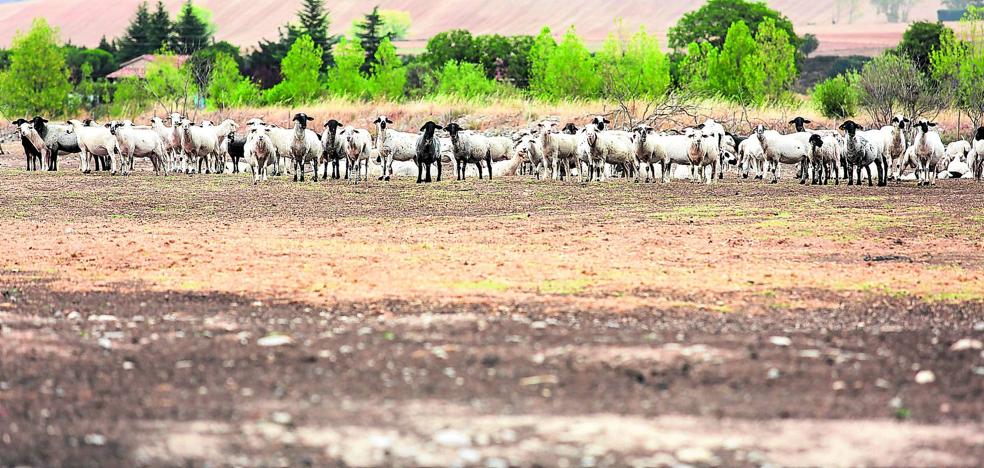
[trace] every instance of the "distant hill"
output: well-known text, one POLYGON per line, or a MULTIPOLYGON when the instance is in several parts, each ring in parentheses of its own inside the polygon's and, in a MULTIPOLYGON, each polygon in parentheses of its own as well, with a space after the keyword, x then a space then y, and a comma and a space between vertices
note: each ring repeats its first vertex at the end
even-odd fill
MULTIPOLYGON (((539 0, 531 2, 516 0, 379 0, 375 2, 360 0, 332 0, 327 3, 331 11, 333 33, 345 32, 353 20, 360 17, 378 3, 382 9, 404 10, 411 13, 413 23, 408 41, 400 44, 402 51, 420 49, 433 34, 453 28, 464 28, 475 33, 536 34, 545 24, 559 34, 572 23, 591 45, 599 44, 615 27, 616 19, 622 18, 625 31, 635 31, 641 24, 661 35, 686 12, 698 8, 704 1, 692 0, 665 1, 661 0, 539 0)), ((16 31, 28 29, 32 18, 42 16, 61 29, 62 39, 80 45, 95 46, 103 35, 112 38, 121 34, 140 1, 136 0, 0 0, 0 46, 8 47, 16 31)), ((767 3, 790 17, 800 34, 811 32, 820 37, 821 45, 816 54, 848 55, 852 54, 873 55, 897 43, 905 28, 905 24, 889 24, 864 0, 854 23, 848 25, 846 16, 837 24, 833 24, 836 8, 836 0, 774 0, 767 3)), ((199 0, 195 2, 210 9, 218 26, 218 39, 227 40, 246 49, 254 46, 260 39, 276 37, 278 27, 294 18, 301 0, 199 0)), ((910 15, 911 20, 935 19, 935 12, 940 6, 940 0, 921 0, 910 15)), ((171 12, 176 12, 183 0, 164 0, 171 12)))

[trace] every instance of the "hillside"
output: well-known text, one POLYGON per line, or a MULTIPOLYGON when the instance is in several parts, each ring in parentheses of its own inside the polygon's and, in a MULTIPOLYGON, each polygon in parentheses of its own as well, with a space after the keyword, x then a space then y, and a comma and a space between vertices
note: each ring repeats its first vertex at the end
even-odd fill
MULTIPOLYGON (((625 29, 631 31, 643 25, 663 35, 685 12, 698 8, 702 1, 690 0, 667 2, 652 0, 597 0, 581 2, 546 0, 531 2, 512 0, 449 0, 439 1, 399 0, 377 0, 381 8, 409 11, 414 19, 409 40, 399 45, 404 50, 420 49, 429 37, 438 32, 454 28, 464 28, 474 33, 535 34, 545 24, 558 33, 573 23, 590 44, 600 43, 614 27, 617 18, 623 19, 625 29)), ((12 3, 0 3, 0 46, 7 47, 17 30, 27 30, 33 17, 42 16, 61 29, 62 38, 76 44, 95 46, 103 35, 113 38, 122 32, 140 1, 136 0, 26 0, 12 3)), ((831 24, 836 10, 834 0, 776 0, 767 2, 792 19, 799 33, 813 32, 821 39, 820 54, 874 54, 898 42, 906 25, 885 23, 865 1, 854 23, 831 24)), ((198 0, 197 3, 210 9, 218 26, 218 39, 227 40, 244 48, 252 47, 259 39, 275 37, 279 26, 294 18, 300 0, 198 0)), ((332 16, 334 33, 344 32, 353 20, 366 13, 372 3, 356 0, 336 0, 328 2, 332 16)), ((921 0, 914 9, 910 20, 934 19, 940 0, 921 0)), ((183 0, 164 0, 170 11, 176 12, 183 0)))

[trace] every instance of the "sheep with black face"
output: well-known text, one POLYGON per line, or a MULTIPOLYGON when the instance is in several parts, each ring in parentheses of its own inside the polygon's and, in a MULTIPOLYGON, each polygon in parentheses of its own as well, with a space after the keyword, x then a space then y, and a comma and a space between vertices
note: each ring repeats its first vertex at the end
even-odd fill
POLYGON ((441 166, 441 151, 439 139, 435 137, 435 130, 442 130, 444 128, 431 121, 427 121, 420 129, 422 133, 418 138, 416 146, 416 154, 414 161, 417 166, 418 172, 417 183, 426 182, 431 183, 431 164, 437 164, 437 181, 441 181, 441 175, 442 171, 441 166), (424 169, 426 166, 426 177, 423 177, 424 169))
POLYGON ((311 161, 314 170, 313 177, 314 182, 318 182, 318 163, 323 152, 323 148, 321 143, 321 139, 317 133, 307 128, 308 123, 315 119, 303 113, 298 113, 292 119, 294 123, 293 130, 293 138, 290 144, 290 151, 294 164, 294 181, 304 181, 305 163, 311 161))

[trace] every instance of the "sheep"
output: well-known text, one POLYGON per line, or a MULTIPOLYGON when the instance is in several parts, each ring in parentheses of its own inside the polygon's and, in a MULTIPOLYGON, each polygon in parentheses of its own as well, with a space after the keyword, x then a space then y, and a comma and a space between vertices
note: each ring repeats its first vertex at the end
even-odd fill
POLYGON ((942 141, 938 132, 930 131, 931 127, 938 125, 925 119, 919 119, 915 126, 915 132, 913 143, 915 158, 915 162, 917 166, 917 179, 920 179, 918 185, 936 185, 937 167, 944 154, 945 150, 942 141))
POLYGON ((623 134, 600 130, 593 124, 589 124, 584 130, 581 142, 590 152, 590 171, 589 180, 597 177, 599 181, 605 181, 605 172, 604 167, 605 163, 630 167, 637 167, 634 150, 631 139, 623 134))
POLYGON ((748 178, 749 170, 755 168, 755 179, 763 179, 766 169, 766 161, 765 154, 757 135, 753 135, 740 142, 738 146, 739 164, 741 167, 741 174, 742 178, 748 178))
POLYGON ((544 154, 543 138, 531 133, 525 133, 519 136, 514 148, 515 154, 523 157, 524 161, 528 161, 532 168, 531 172, 534 177, 539 180, 542 176, 543 171, 548 167, 549 163, 544 154))
MULTIPOLYGON (((67 124, 52 124, 46 119, 36 115, 31 121, 32 126, 44 140, 48 150, 48 156, 47 160, 42 160, 43 169, 50 171, 57 171, 57 158, 60 153, 75 154, 80 152, 77 137, 73 132, 72 127, 67 124)), ((91 121, 87 121, 87 126, 91 125, 91 121)))
POLYGON ((318 134, 307 128, 307 124, 315 119, 303 113, 298 113, 292 119, 294 123, 293 130, 293 138, 290 145, 290 154, 293 160, 294 166, 294 181, 304 181, 305 163, 311 160, 314 170, 313 179, 314 183, 318 181, 318 165, 324 150, 321 143, 321 139, 318 134))
MULTIPOLYGON (((979 183, 982 179, 982 175, 984 175, 984 125, 976 130, 972 144, 972 149, 971 154, 974 155, 972 169, 975 178, 979 183)), ((968 159, 970 159, 970 155, 968 155, 968 159)))
POLYGON ((238 130, 238 125, 233 119, 226 119, 216 126, 211 124, 207 125, 215 134, 217 141, 216 150, 213 155, 214 159, 214 165, 216 173, 223 173, 225 170, 225 156, 227 155, 225 141, 229 134, 238 130))
POLYGON ((639 165, 636 175, 635 181, 638 182, 645 164, 646 174, 645 182, 656 181, 655 168, 655 163, 660 162, 662 167, 662 158, 657 162, 658 142, 658 138, 651 138, 654 133, 654 129, 647 125, 642 124, 634 128, 633 143, 637 161, 639 165))
POLYGON ((388 125, 394 122, 387 117, 381 114, 373 123, 376 125, 376 141, 375 145, 379 153, 380 160, 383 165, 383 170, 379 180, 390 180, 392 173, 392 165, 394 160, 399 161, 410 161, 416 156, 416 149, 417 135, 388 129, 388 125))
POLYGON ((880 137, 881 133, 873 134, 869 132, 857 132, 864 128, 851 120, 847 120, 839 128, 845 131, 845 159, 847 166, 848 185, 854 185, 855 168, 859 186, 862 182, 861 173, 862 169, 867 171, 869 186, 872 185, 870 165, 874 163, 878 172, 879 187, 887 185, 885 174, 884 162, 880 152, 880 148, 876 144, 869 140, 869 136, 880 137))
POLYGON ((90 156, 94 158, 108 156, 110 159, 110 164, 111 174, 116 174, 118 165, 120 164, 116 139, 110 132, 108 127, 102 126, 88 127, 78 120, 70 120, 69 123, 77 137, 78 144, 80 149, 80 170, 84 173, 90 173, 91 169, 89 165, 89 160, 90 156))
POLYGON ((150 119, 151 123, 151 127, 159 136, 162 140, 166 153, 167 153, 166 160, 168 166, 165 170, 173 170, 172 163, 172 155, 173 151, 171 134, 172 136, 172 130, 167 127, 163 119, 155 116, 150 119))
POLYGON ((370 159, 373 152, 372 137, 368 131, 363 129, 357 129, 351 126, 347 126, 338 134, 339 144, 339 150, 347 159, 347 167, 355 169, 355 183, 359 183, 363 166, 365 169, 365 179, 368 183, 370 159))
POLYGON ((286 129, 265 123, 262 118, 252 118, 246 121, 246 126, 251 128, 258 127, 265 127, 269 130, 267 134, 273 144, 277 154, 272 158, 271 163, 274 167, 274 175, 281 175, 280 159, 290 157, 291 153, 290 147, 293 140, 294 133, 292 129, 286 129))
POLYGON ((715 173, 712 173, 712 177, 723 179, 724 167, 725 158, 729 155, 732 156, 728 160, 733 163, 735 162, 733 154, 734 148, 734 141, 731 142, 730 148, 726 147, 725 140, 727 133, 723 126, 719 123, 712 119, 708 118, 705 122, 694 128, 711 136, 718 148, 717 152, 719 160, 713 167, 715 173))
POLYGON ((883 144, 882 153, 887 168, 887 178, 894 180, 900 179, 901 175, 903 160, 903 154, 907 146, 905 131, 905 125, 911 121, 902 115, 897 115, 892 118, 890 125, 884 126, 879 129, 882 134, 882 139, 883 144))
POLYGON ((431 121, 427 121, 420 129, 422 133, 418 138, 416 146, 416 155, 414 161, 418 170, 417 183, 426 182, 431 183, 431 164, 437 164, 437 181, 440 182, 441 178, 441 152, 439 139, 435 137, 435 130, 442 130, 444 128, 431 121), (426 178, 422 177, 426 165, 426 178))
POLYGON ((39 170, 39 165, 50 158, 48 149, 44 140, 31 123, 23 119, 19 119, 12 123, 18 126, 18 130, 27 158, 27 170, 31 171, 32 161, 34 166, 35 171, 39 170))
POLYGON ((33 127, 30 122, 24 119, 19 119, 11 123, 17 127, 26 158, 26 171, 39 170, 44 160, 48 158, 46 147, 42 138, 33 127), (36 138, 32 137, 36 134, 36 138))
POLYGON ((240 161, 245 155, 245 147, 246 137, 239 138, 234 131, 231 131, 226 137, 223 144, 223 153, 230 156, 232 164, 232 173, 240 173, 239 167, 240 161))
POLYGON ((169 143, 171 150, 172 171, 176 171, 188 172, 189 166, 184 150, 184 133, 182 128, 182 124, 186 119, 178 113, 172 113, 170 116, 170 122, 171 122, 169 143))
POLYGON ((810 157, 813 167, 813 176, 812 185, 820 184, 827 185, 830 177, 831 170, 833 170, 835 181, 835 185, 839 185, 839 179, 840 145, 837 139, 832 136, 822 136, 818 134, 813 134, 810 139, 811 146, 810 147, 811 152, 810 157))
POLYGON ((253 125, 247 133, 246 140, 244 144, 244 157, 251 170, 253 182, 255 186, 261 179, 266 182, 267 178, 267 166, 271 164, 271 159, 277 158, 277 152, 269 134, 271 128, 261 125, 253 125))
POLYGON ((337 138, 339 130, 343 124, 335 119, 330 119, 325 123, 321 137, 321 142, 324 150, 322 157, 324 164, 324 170, 323 179, 328 180, 328 166, 330 161, 332 167, 332 174, 331 178, 336 180, 340 178, 340 161, 343 156, 339 151, 339 144, 337 138))
POLYGON ((166 151, 160 133, 153 129, 140 129, 134 128, 131 121, 127 120, 122 122, 115 122, 109 125, 110 132, 116 139, 118 148, 123 161, 122 170, 123 175, 128 174, 132 167, 134 157, 148 157, 152 162, 155 173, 162 175, 166 173, 165 161, 166 157, 166 151))
POLYGON ((808 158, 808 150, 806 145, 802 144, 798 138, 787 135, 782 135, 773 130, 766 130, 764 126, 760 124, 756 128, 756 135, 763 150, 766 158, 766 161, 772 173, 772 179, 770 183, 777 184, 781 173, 781 168, 780 164, 805 164, 808 158))
POLYGON ((218 138, 216 134, 207 122, 203 122, 204 126, 193 126, 190 120, 185 119, 182 124, 183 137, 182 135, 183 148, 186 158, 194 158, 198 163, 198 173, 202 173, 202 164, 205 163, 205 173, 211 173, 210 163, 218 148, 218 138))
POLYGON ((706 182, 708 185, 712 183, 717 173, 717 168, 720 161, 720 146, 719 139, 720 137, 715 128, 706 128, 690 131, 687 136, 690 138, 690 146, 687 150, 691 165, 692 180, 696 182, 706 182), (708 177, 705 170, 706 166, 711 166, 711 175, 708 177))
POLYGON ((574 124, 569 123, 559 132, 556 127, 557 123, 552 121, 543 121, 538 123, 537 131, 542 141, 544 163, 550 169, 553 180, 561 180, 565 177, 565 173, 561 172, 561 168, 568 168, 573 163, 578 164, 576 153, 579 138, 574 134, 578 131, 574 124))
POLYGON ((490 170, 490 179, 491 175, 492 159, 489 139, 483 135, 464 130, 456 123, 452 122, 444 126, 444 130, 450 135, 456 164, 456 180, 465 180, 465 168, 468 163, 474 163, 478 170, 480 179, 483 179, 483 174, 482 161, 486 161, 490 170))

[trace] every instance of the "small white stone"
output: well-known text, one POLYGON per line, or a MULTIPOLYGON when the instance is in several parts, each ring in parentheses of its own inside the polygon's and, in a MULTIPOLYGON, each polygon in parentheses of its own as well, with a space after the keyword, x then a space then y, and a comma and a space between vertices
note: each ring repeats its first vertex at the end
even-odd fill
POLYGON ((681 462, 689 464, 716 466, 720 464, 720 460, 708 449, 700 447, 681 448, 675 452, 675 457, 681 462))
POLYGON ((919 384, 924 384, 933 383, 935 380, 935 375, 932 371, 928 370, 922 370, 916 374, 915 378, 915 382, 919 384))
POLYGON ((292 421, 292 417, 289 413, 280 411, 276 411, 271 414, 271 419, 274 423, 282 425, 289 425, 292 421))
POLYGON ((111 340, 108 338, 103 337, 97 340, 97 344, 101 347, 108 350, 112 349, 113 345, 111 340))
POLYGON ((133 362, 129 361, 124 361, 122 365, 123 370, 130 370, 134 369, 135 366, 133 362))
POLYGON ((105 445, 106 441, 106 437, 100 434, 93 433, 85 435, 84 440, 85 444, 89 445, 100 446, 105 445))
POLYGON ((846 386, 845 382, 841 381, 835 381, 832 385, 832 389, 835 391, 839 391, 843 390, 847 387, 846 386))
POLYGON ((451 447, 466 447, 471 445, 470 437, 466 434, 452 429, 446 429, 435 432, 433 439, 439 445, 451 447))
POLYGON ((257 345, 264 347, 273 347, 285 345, 292 343, 292 338, 286 335, 278 335, 269 335, 261 338, 257 340, 257 345))
POLYGON ((81 314, 77 311, 73 310, 67 314, 66 319, 71 320, 77 320, 81 318, 81 314))
POLYGON ((963 338, 954 343, 950 348, 951 351, 955 351, 957 352, 967 350, 978 350, 984 348, 984 343, 980 340, 969 338, 963 338))
POLYGON ((103 322, 114 322, 118 320, 116 316, 105 314, 100 315, 93 315, 88 317, 88 321, 103 322))
POLYGON ((773 336, 769 338, 769 342, 775 346, 786 347, 791 345, 793 341, 789 338, 784 336, 773 336))
POLYGON ((781 374, 779 370, 776 368, 770 368, 767 373, 767 377, 768 379, 773 380, 779 378, 781 374))
POLYGON ((530 327, 533 329, 545 329, 547 326, 546 322, 542 321, 535 321, 531 323, 530 327))

